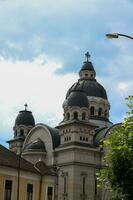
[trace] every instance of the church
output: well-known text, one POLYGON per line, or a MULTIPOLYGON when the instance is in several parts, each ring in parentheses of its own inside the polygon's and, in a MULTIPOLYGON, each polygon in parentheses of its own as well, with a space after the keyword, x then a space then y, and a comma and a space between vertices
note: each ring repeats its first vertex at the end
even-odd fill
MULTIPOLYGON (((102 200, 109 199, 105 197, 105 190, 104 192, 97 188, 96 172, 103 166, 103 155, 104 153, 100 146, 103 139, 109 132, 113 126, 109 119, 109 115, 110 105, 105 88, 96 80, 96 72, 92 62, 91 63, 88 51, 85 55, 86 59, 80 69, 79 66, 79 78, 68 90, 64 98, 63 107, 63 120, 53 128, 48 125, 41 123, 36 124, 35 119, 31 111, 28 110, 27 105, 25 105, 25 109, 19 112, 13 128, 13 138, 8 141, 9 145, 9 150, 20 156, 26 161, 30 163, 39 171, 43 171, 46 187, 47 185, 46 197, 44 200, 102 200)), ((27 200, 33 200, 31 198, 27 200)))

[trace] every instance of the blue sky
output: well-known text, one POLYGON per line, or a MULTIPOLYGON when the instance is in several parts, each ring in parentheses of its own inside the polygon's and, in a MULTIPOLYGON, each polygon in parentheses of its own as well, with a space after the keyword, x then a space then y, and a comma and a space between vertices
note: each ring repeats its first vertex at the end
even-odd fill
POLYGON ((1 133, 0 143, 5 145, 5 141, 13 136, 12 128, 16 117, 19 111, 24 108, 23 105, 27 103, 32 111, 37 122, 47 123, 52 126, 56 125, 62 118, 62 104, 66 93, 69 88, 78 78, 78 73, 83 62, 85 52, 89 51, 91 55, 91 59, 97 73, 97 80, 104 86, 107 91, 109 101, 111 105, 110 118, 113 122, 120 122, 125 115, 126 110, 125 101, 126 96, 133 94, 133 41, 126 38, 122 38, 112 40, 108 40, 104 35, 109 32, 118 32, 133 35, 133 28, 132 24, 133 18, 133 4, 131 0, 112 0, 108 1, 104 0, 55 0, 28 0, 27 2, 24 0, 1 0, 0 3, 0 135, 1 133))

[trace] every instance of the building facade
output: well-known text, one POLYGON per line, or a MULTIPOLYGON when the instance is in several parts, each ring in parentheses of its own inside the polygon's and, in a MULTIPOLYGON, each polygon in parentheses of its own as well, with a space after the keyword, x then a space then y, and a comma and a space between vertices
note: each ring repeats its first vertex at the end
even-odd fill
POLYGON ((15 153, 10 151, 1 145, 0 146, 0 200, 33 200, 31 199, 38 200, 50 199, 52 200, 52 191, 54 187, 55 180, 52 178, 55 176, 54 172, 50 169, 49 169, 40 162, 36 165, 34 165, 31 163, 20 157, 20 155, 16 155, 15 153))
MULTIPOLYGON (((48 170, 52 170, 53 174, 51 177, 52 186, 48 189, 51 196, 46 195, 43 199, 50 200, 98 200, 105 199, 105 192, 101 191, 97 188, 96 173, 102 166, 103 151, 101 150, 100 145, 101 141, 105 137, 112 126, 112 124, 109 120, 109 114, 110 106, 105 89, 96 79, 96 73, 88 52, 86 54, 86 60, 83 64, 79 72, 79 79, 68 89, 63 105, 63 120, 54 128, 52 128, 47 125, 41 123, 36 125, 31 111, 27 111, 27 105, 25 105, 25 110, 20 111, 15 121, 14 129, 14 138, 8 141, 9 145, 9 149, 17 154, 21 154, 23 158, 32 164, 32 165, 41 167, 41 171, 43 171, 42 166, 45 166, 48 170)), ((45 184, 47 185, 48 180, 44 175, 45 184)))

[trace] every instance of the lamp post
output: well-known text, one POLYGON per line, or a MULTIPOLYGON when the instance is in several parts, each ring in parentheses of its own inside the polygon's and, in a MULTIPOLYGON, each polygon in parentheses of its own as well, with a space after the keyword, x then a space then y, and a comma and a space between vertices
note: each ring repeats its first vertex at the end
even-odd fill
POLYGON ((119 38, 119 36, 125 37, 131 39, 133 39, 133 37, 130 36, 125 34, 117 33, 107 33, 106 36, 108 39, 119 38))

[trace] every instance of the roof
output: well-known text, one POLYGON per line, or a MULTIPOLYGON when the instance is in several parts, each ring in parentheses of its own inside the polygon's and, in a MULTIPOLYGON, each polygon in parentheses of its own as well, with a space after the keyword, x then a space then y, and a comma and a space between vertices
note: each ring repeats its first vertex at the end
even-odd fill
POLYGON ((87 96, 102 97, 100 98, 107 99, 107 96, 106 91, 103 86, 94 79, 86 78, 82 78, 84 79, 79 79, 79 81, 73 84, 70 89, 69 89, 67 93, 66 98, 67 99, 70 94, 73 90, 81 90, 85 92, 87 96))
POLYGON ((12 143, 10 142, 19 140, 20 142, 20 140, 24 141, 25 139, 25 137, 23 136, 16 136, 12 139, 7 141, 7 143, 12 143))
POLYGON ((93 63, 89 61, 85 61, 80 71, 89 70, 90 71, 94 71, 95 72, 94 68, 92 64, 93 63))
POLYGON ((53 148, 54 150, 58 145, 59 147, 60 141, 60 137, 58 128, 53 128, 47 125, 42 123, 38 123, 38 125, 37 123, 35 128, 39 125, 45 126, 48 130, 49 131, 52 138, 53 148))
POLYGON ((73 90, 70 94, 66 101, 65 100, 65 104, 64 105, 68 107, 70 106, 71 107, 75 106, 82 107, 87 107, 87 109, 89 105, 87 97, 85 93, 81 90, 73 90))
POLYGON ((100 146, 99 145, 101 142, 110 132, 112 130, 116 127, 121 125, 121 123, 116 123, 118 124, 115 124, 109 127, 104 127, 97 130, 95 135, 94 138, 94 143, 96 146, 100 146))
POLYGON ((19 161, 20 163, 20 169, 23 170, 35 173, 39 173, 38 172, 34 167, 34 165, 29 162, 18 155, 17 155, 13 152, 4 147, 5 146, 0 145, 0 166, 4 166, 13 168, 17 169, 15 168, 19 168, 19 161))
POLYGON ((59 131, 57 128, 52 128, 47 125, 45 125, 48 129, 51 135, 53 144, 53 149, 55 149, 58 145, 59 147, 60 142, 60 138, 59 131))
POLYGON ((15 126, 18 125, 33 126, 35 126, 35 121, 31 111, 23 110, 21 111, 20 111, 15 121, 15 126))
POLYGON ((46 152, 45 144, 44 144, 42 140, 38 138, 37 140, 26 145, 24 151, 25 151, 28 152, 26 151, 31 152, 46 152))

